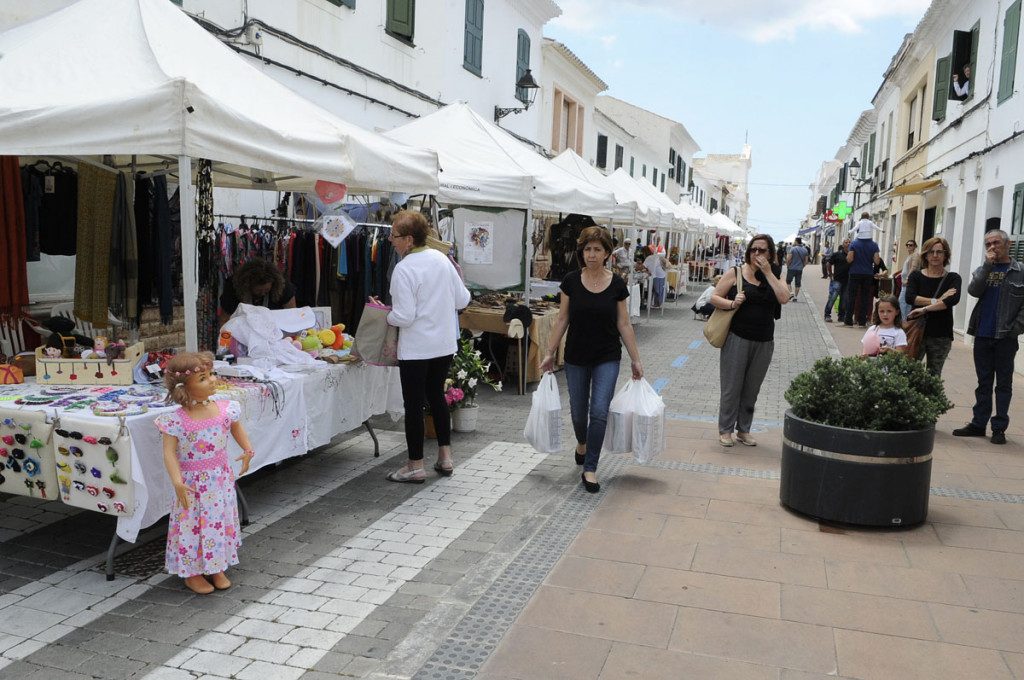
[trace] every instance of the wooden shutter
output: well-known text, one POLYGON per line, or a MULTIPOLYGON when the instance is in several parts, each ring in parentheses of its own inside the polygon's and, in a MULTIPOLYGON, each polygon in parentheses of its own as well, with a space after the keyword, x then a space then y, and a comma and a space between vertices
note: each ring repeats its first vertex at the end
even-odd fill
POLYGON ((484 0, 466 0, 465 17, 464 50, 464 68, 477 75, 482 75, 482 51, 484 8, 484 0))
POLYGON ((951 79, 951 59, 952 55, 948 55, 939 59, 936 64, 936 69, 932 119, 935 121, 941 121, 946 117, 947 103, 951 79))
POLYGON ((1011 225, 1011 234, 1017 236, 1024 236, 1024 183, 1015 186, 1013 196, 1013 201, 1011 225))
POLYGON ((980 75, 976 73, 977 69, 977 57, 980 39, 980 21, 975 24, 971 31, 971 40, 970 65, 972 74, 969 80, 969 86, 967 98, 972 97, 975 89, 975 80, 980 75))
POLYGON ((1017 0, 1007 9, 1004 19, 1003 43, 1002 48, 998 95, 997 100, 1001 103, 1012 96, 1014 90, 1020 17, 1021 13, 1021 0, 1017 0))
POLYGON ((344 6, 354 10, 356 7, 356 0, 327 0, 337 6, 344 6))
MULTIPOLYGON (((524 29, 519 29, 517 36, 516 80, 517 83, 530 67, 530 38, 524 29)), ((529 99, 529 92, 524 88, 516 88, 516 98, 525 104, 529 99)))
POLYGON ((387 8, 386 31, 393 36, 409 41, 413 41, 414 30, 415 0, 387 0, 387 8))
POLYGON ((596 164, 598 168, 606 168, 607 164, 607 159, 608 137, 602 134, 598 134, 597 141, 596 164))
POLYGON ((635 172, 635 157, 631 156, 629 168, 629 173, 631 177, 633 177, 635 172))
POLYGON ((872 133, 870 136, 868 146, 868 162, 865 169, 868 170, 871 175, 875 174, 874 170, 875 164, 876 133, 872 133))
POLYGON ((624 148, 620 145, 616 144, 615 147, 614 170, 620 168, 623 164, 624 152, 624 148))
POLYGON ((660 189, 663 193, 665 190, 665 176, 663 172, 661 179, 661 184, 660 189))

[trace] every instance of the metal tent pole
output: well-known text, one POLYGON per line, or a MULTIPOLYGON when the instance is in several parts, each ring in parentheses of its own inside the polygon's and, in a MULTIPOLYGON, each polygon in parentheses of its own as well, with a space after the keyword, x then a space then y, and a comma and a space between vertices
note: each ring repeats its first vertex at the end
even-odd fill
POLYGON ((198 283, 195 210, 196 189, 192 179, 192 165, 190 156, 180 155, 178 159, 179 194, 183 288, 186 346, 187 351, 198 351, 198 321, 197 317, 198 283))

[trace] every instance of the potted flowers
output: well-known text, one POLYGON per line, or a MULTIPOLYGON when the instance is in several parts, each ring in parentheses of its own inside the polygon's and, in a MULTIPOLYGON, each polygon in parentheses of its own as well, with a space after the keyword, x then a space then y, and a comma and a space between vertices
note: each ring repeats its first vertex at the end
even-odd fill
POLYGON ((894 351, 869 360, 855 357, 820 360, 794 379, 784 395, 791 408, 785 414, 781 470, 780 499, 783 505, 817 519, 872 526, 911 526, 923 522, 927 515, 935 421, 953 406, 945 396, 941 379, 929 373, 921 362, 913 361, 894 351))
POLYGON ((452 413, 452 426, 455 431, 464 432, 474 432, 477 426, 478 406, 475 401, 479 387, 485 383, 497 391, 501 391, 501 382, 493 382, 488 375, 490 364, 483 360, 481 352, 474 349, 471 336, 459 339, 458 351, 454 356, 446 386, 445 396, 452 413))

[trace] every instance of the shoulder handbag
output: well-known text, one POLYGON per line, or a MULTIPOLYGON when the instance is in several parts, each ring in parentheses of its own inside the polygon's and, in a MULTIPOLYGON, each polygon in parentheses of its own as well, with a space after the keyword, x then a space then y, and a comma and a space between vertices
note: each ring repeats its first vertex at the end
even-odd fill
MULTIPOLYGON (((908 319, 903 322, 902 327, 907 337, 907 348, 904 355, 916 360, 920 357, 924 334, 927 322, 927 314, 914 319, 908 319)), ((948 271, 940 281, 935 293, 938 294, 948 274, 948 271)))
MULTIPOLYGON (((724 309, 716 308, 704 326, 703 331, 705 337, 710 345, 717 348, 723 347, 727 338, 732 319, 737 309, 724 309)), ((736 267, 737 291, 741 290, 740 287, 742 280, 742 272, 740 267, 736 267)))

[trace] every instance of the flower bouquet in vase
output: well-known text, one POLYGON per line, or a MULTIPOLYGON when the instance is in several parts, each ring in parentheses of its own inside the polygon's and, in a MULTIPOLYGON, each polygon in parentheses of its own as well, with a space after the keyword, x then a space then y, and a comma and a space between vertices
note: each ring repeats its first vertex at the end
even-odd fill
POLYGON ((460 432, 471 432, 476 430, 479 410, 476 400, 477 392, 481 385, 488 385, 497 391, 501 391, 501 382, 493 382, 489 376, 490 364, 484 361, 480 351, 474 349, 471 337, 459 338, 458 351, 454 356, 446 386, 445 396, 451 410, 453 429, 460 432))

